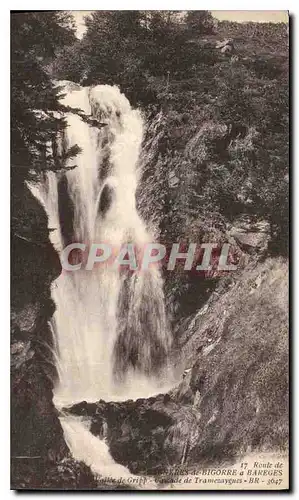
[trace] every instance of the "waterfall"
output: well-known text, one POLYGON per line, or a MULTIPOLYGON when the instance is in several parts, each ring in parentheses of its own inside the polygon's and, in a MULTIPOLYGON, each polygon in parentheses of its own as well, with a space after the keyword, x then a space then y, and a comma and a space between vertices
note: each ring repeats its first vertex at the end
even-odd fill
MULTIPOLYGON (((54 403, 60 408, 80 401, 117 400, 149 396, 170 389, 168 358, 171 342, 165 311, 162 280, 158 267, 153 267, 146 271, 124 272, 108 264, 94 267, 91 272, 84 269, 73 272, 63 271, 52 287, 52 296, 56 304, 56 311, 51 324, 55 341, 55 354, 59 379, 54 391, 54 403)), ((136 210, 135 195, 139 180, 138 164, 143 134, 143 121, 140 111, 132 109, 128 100, 116 87, 101 85, 92 88, 82 87, 63 81, 64 87, 62 101, 68 107, 79 108, 99 126, 93 126, 72 111, 66 114, 67 128, 61 141, 60 149, 78 144, 82 151, 74 160, 67 160, 67 167, 76 163, 76 168, 57 173, 48 172, 42 182, 30 187, 43 204, 48 215, 52 243, 59 253, 71 242, 78 242, 87 244, 107 242, 115 248, 132 241, 140 250, 153 239, 136 210)), ((67 442, 72 442, 75 431, 79 429, 86 435, 86 428, 65 419, 61 419, 67 442)))

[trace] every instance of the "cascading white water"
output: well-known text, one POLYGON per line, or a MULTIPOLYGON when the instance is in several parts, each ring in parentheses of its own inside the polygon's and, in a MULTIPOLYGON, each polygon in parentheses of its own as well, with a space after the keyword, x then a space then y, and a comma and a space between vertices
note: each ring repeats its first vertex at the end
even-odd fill
MULTIPOLYGON (((161 277, 158 269, 154 267, 145 272, 128 275, 109 265, 101 265, 90 271, 63 272, 53 285, 52 295, 57 307, 52 325, 56 346, 56 355, 59 380, 54 392, 54 403, 60 407, 82 401, 113 400, 146 397, 170 387, 173 382, 162 377, 169 376, 167 361, 171 340, 167 326, 161 277)), ((138 162, 143 132, 142 116, 138 110, 132 110, 129 102, 117 87, 102 85, 92 88, 84 88, 65 82, 63 104, 80 109, 86 114, 106 125, 101 128, 91 126, 74 113, 67 113, 67 128, 63 143, 68 147, 78 144, 82 151, 73 161, 78 167, 61 174, 48 173, 44 182, 32 188, 35 194, 43 203, 48 214, 52 242, 59 253, 69 242, 79 242, 87 244, 105 242, 120 248, 123 243, 132 242, 140 249, 152 239, 136 210, 135 193, 138 183, 138 162)), ((74 424, 62 419, 62 424, 68 440, 74 435, 74 424)), ((79 423, 75 427, 85 433, 90 432, 79 423)))

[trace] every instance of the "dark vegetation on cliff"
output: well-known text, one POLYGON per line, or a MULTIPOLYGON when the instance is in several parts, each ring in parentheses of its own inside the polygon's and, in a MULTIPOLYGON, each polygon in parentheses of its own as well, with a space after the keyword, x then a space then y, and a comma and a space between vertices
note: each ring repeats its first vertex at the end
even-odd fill
POLYGON ((193 368, 176 391, 152 400, 110 405, 100 403, 97 418, 90 407, 73 411, 93 417, 92 432, 101 435, 103 421, 108 421, 108 438, 114 459, 129 466, 133 472, 153 472, 165 464, 188 463, 260 449, 283 449, 287 441, 287 330, 286 303, 288 234, 288 27, 284 24, 270 24, 214 22, 209 12, 188 12, 97 11, 86 19, 87 31, 81 40, 76 39, 72 16, 61 12, 12 13, 11 117, 12 255, 12 474, 15 487, 97 487, 89 469, 69 458, 52 397, 52 389, 56 374, 50 349, 52 341, 48 323, 55 307, 50 296, 50 284, 60 272, 59 260, 49 241, 46 214, 24 183, 47 171, 64 168, 65 157, 75 158, 78 149, 67 150, 62 158, 48 150, 65 128, 62 112, 66 110, 57 100, 59 90, 52 81, 56 79, 69 79, 82 85, 117 84, 134 105, 142 109, 148 125, 144 139, 141 187, 137 197, 139 210, 148 223, 154 226, 162 243, 183 242, 231 242, 238 258, 244 253, 238 274, 220 279, 213 271, 204 277, 179 271, 165 275, 165 290, 168 307, 173 315, 177 348, 183 352, 186 368, 193 368))

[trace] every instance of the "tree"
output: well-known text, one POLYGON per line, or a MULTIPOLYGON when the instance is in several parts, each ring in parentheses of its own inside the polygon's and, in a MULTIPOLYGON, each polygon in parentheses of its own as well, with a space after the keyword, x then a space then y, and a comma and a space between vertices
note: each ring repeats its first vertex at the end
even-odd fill
POLYGON ((54 79, 63 80, 69 80, 78 83, 84 83, 88 74, 91 74, 88 58, 86 54, 86 44, 83 44, 80 40, 76 40, 74 44, 62 48, 49 66, 49 70, 54 79))
POLYGON ((215 32, 215 23, 210 11, 203 11, 197 10, 199 11, 188 11, 185 18, 186 27, 190 34, 194 36, 200 36, 204 34, 211 34, 215 32))
MULTIPOLYGON (((46 67, 55 56, 56 51, 60 49, 66 44, 72 44, 75 40, 75 30, 72 18, 69 14, 62 11, 48 12, 31 12, 11 13, 11 57, 12 61, 11 76, 11 145, 12 181, 19 179, 21 182, 28 177, 30 170, 40 171, 57 168, 58 164, 49 150, 49 144, 53 143, 58 133, 65 129, 66 124, 61 113, 65 109, 59 102, 58 97, 60 90, 52 81, 46 67)), ((76 151, 68 153, 72 156, 76 151)))

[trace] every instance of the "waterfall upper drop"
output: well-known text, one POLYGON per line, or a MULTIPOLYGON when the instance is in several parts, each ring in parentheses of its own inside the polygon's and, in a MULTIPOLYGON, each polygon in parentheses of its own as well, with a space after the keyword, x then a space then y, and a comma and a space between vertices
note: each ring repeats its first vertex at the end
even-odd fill
MULTIPOLYGON (((166 387, 164 377, 168 370, 168 356, 171 344, 171 339, 166 318, 162 279, 158 267, 139 272, 123 272, 108 265, 101 265, 90 271, 63 272, 53 285, 52 295, 57 307, 52 324, 55 339, 59 382, 55 390, 55 402, 60 406, 83 400, 116 399, 146 397, 166 387)), ((52 241, 59 253, 69 242, 78 242, 87 244, 103 242, 118 246, 131 242, 140 248, 152 241, 152 237, 136 210, 135 195, 139 180, 138 163, 143 134, 143 124, 141 112, 132 109, 128 100, 116 87, 101 85, 91 88, 82 88, 69 82, 64 82, 63 104, 81 110, 95 121, 106 125, 100 128, 92 126, 77 114, 69 112, 66 117, 68 125, 60 147, 78 145, 82 152, 75 158, 76 168, 60 174, 49 172, 42 183, 33 189, 44 205, 48 214, 52 241)))

